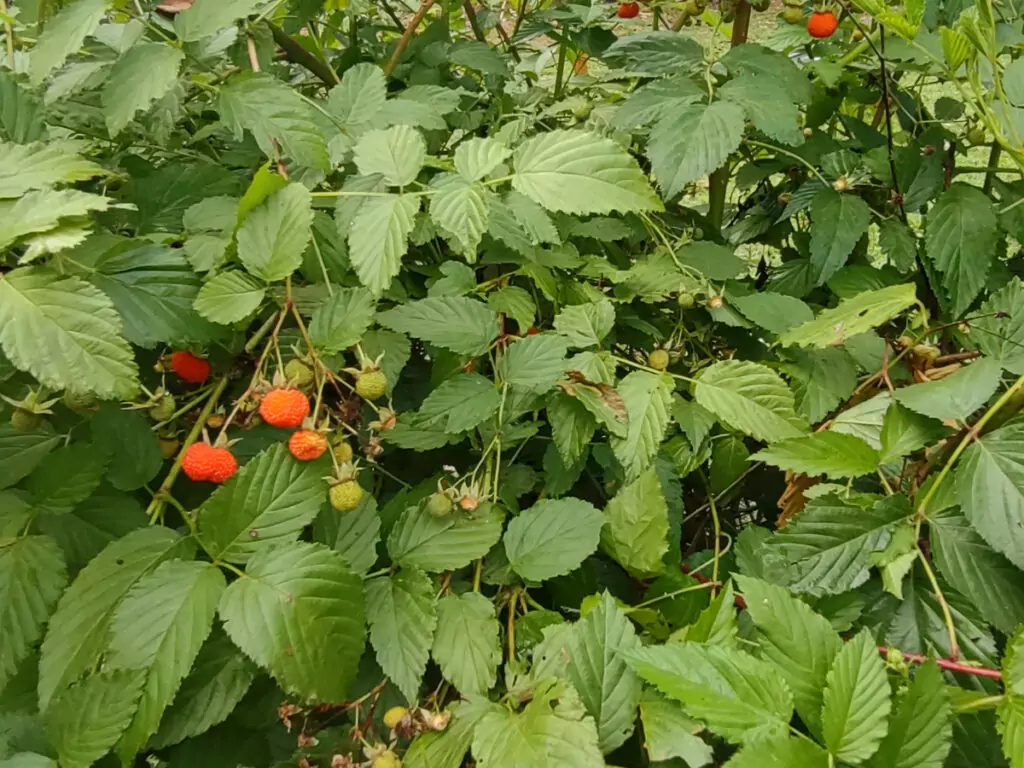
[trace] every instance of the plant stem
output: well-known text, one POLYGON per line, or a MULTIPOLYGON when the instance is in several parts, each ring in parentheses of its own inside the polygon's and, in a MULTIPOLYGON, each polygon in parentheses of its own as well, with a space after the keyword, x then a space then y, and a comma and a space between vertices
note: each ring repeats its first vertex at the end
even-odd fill
POLYGON ((699 591, 707 589, 714 589, 719 586, 716 581, 712 580, 683 588, 678 589, 650 599, 631 607, 631 610, 635 610, 645 608, 664 600, 672 599, 682 594, 699 591))
MULTIPOLYGON (((15 58, 14 37, 13 28, 10 22, 5 19, 4 24, 4 30, 9 63, 9 67, 12 72, 15 70, 15 58)), ((0 12, 6 16, 8 13, 8 8, 6 0, 0 0, 0 12)))
POLYGON ((959 659, 959 650, 955 625, 949 606, 926 555, 918 544, 917 552, 933 590, 934 594, 940 605, 950 642, 950 657, 955 661, 959 659))
POLYGON ((482 29, 472 4, 472 0, 464 0, 463 7, 468 22, 477 40, 481 42, 486 42, 486 36, 482 29))
POLYGON ((386 77, 390 77, 397 65, 402 54, 408 46, 417 28, 429 10, 434 5, 434 0, 422 0, 420 7, 407 25, 383 71, 386 77))
POLYGON ((559 40, 559 46, 557 63, 556 78, 553 96, 555 100, 560 99, 562 95, 564 75, 564 70, 566 58, 566 43, 563 35, 559 40))

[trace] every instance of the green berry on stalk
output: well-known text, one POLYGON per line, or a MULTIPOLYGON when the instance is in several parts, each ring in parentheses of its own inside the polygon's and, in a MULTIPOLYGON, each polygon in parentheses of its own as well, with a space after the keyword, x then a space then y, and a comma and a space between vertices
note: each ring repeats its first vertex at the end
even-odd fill
POLYGON ((338 464, 345 464, 351 462, 354 454, 351 445, 346 441, 342 440, 333 446, 332 451, 334 457, 338 464))
POLYGON ((39 427, 43 420, 42 416, 29 410, 21 408, 15 408, 10 417, 10 423, 13 428, 18 431, 31 431, 39 427))
POLYGON ((363 490, 355 479, 349 479, 336 484, 331 487, 329 493, 329 499, 331 504, 334 509, 340 512, 350 512, 358 507, 363 495, 363 490))
POLYGON ((172 395, 164 394, 149 408, 149 413, 152 419, 157 422, 163 422, 168 420, 173 416, 176 411, 176 403, 172 395))
POLYGON ((687 292, 680 292, 677 297, 677 303, 680 308, 685 310, 693 308, 695 306, 696 300, 695 296, 691 293, 687 292))
POLYGON ((670 363, 670 355, 665 349, 655 349, 648 355, 648 365, 652 368, 659 371, 663 371, 667 369, 670 363))
POLYGON ((302 360, 293 357, 285 366, 284 371, 285 377, 289 383, 298 388, 302 388, 311 385, 315 379, 313 370, 302 360))
POLYGON ((968 131, 967 136, 968 141, 971 145, 978 146, 984 144, 986 139, 986 134, 984 129, 979 126, 974 126, 968 131))
POLYGON ((370 370, 360 373, 357 379, 355 389, 356 393, 366 400, 375 401, 382 397, 386 393, 387 385, 387 379, 384 373, 379 370, 370 370))
POLYGON ((453 504, 448 495, 441 492, 436 492, 428 498, 426 506, 428 512, 435 517, 444 517, 450 515, 453 509, 453 504))

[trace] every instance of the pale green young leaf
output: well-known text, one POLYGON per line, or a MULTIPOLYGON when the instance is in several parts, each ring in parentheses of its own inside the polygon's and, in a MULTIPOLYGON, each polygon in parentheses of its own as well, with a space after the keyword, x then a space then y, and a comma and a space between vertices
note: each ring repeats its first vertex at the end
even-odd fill
POLYGON ((29 494, 28 499, 35 511, 57 515, 66 514, 91 495, 99 485, 106 473, 109 457, 95 449, 99 446, 84 442, 62 446, 45 457, 26 480, 25 486, 29 494))
POLYGON ((228 717, 248 690, 256 674, 256 667, 233 644, 222 631, 215 629, 200 650, 189 674, 182 682, 171 706, 165 711, 157 733, 150 739, 149 748, 158 749, 172 745, 205 732, 228 717))
POLYGON ((487 295, 488 306, 495 312, 503 314, 515 321, 519 327, 520 332, 524 332, 533 325, 536 315, 536 305, 532 296, 525 289, 515 286, 507 286, 487 295))
POLYGON ((874 474, 880 462, 878 452, 859 437, 836 432, 825 431, 777 442, 753 455, 750 459, 762 461, 786 471, 814 476, 823 475, 830 478, 843 478, 874 474))
POLYGON ((498 365, 498 372, 504 384, 511 387, 539 394, 546 392, 555 386, 556 382, 563 377, 566 365, 567 344, 562 337, 551 334, 537 334, 521 338, 508 346, 498 365))
POLYGON ((672 417, 686 436, 692 446, 700 447, 716 422, 715 416, 692 400, 685 400, 679 395, 675 395, 672 410, 672 417))
POLYGON ((740 650, 682 642, 634 649, 624 655, 635 671, 664 694, 681 702, 688 714, 705 722, 712 731, 733 743, 751 743, 787 734, 793 711, 793 697, 781 676, 770 664, 740 650))
POLYGON ((479 593, 469 592, 460 595, 448 594, 437 603, 437 629, 433 642, 432 655, 444 676, 464 697, 473 694, 485 695, 494 685, 501 657, 500 628, 492 602, 479 593))
POLYGON ((361 282, 377 297, 384 292, 401 270, 402 259, 408 249, 408 238, 414 227, 414 219, 420 205, 420 198, 409 195, 389 195, 369 198, 360 205, 348 232, 349 259, 361 282))
POLYGON ((265 288, 253 278, 239 270, 229 270, 215 275, 205 282, 195 298, 194 307, 197 312, 211 322, 228 325, 241 321, 253 313, 261 306, 266 294, 265 288))
POLYGON ((336 288, 334 295, 315 310, 309 324, 310 339, 320 352, 330 354, 337 353, 360 342, 373 320, 376 310, 376 302, 373 296, 368 290, 360 288, 336 288))
POLYGON ((995 210, 989 197, 976 187, 961 183, 952 185, 942 194, 928 213, 925 228, 925 253, 932 265, 941 275, 941 284, 951 300, 953 316, 959 316, 968 308, 981 290, 995 257, 999 231, 995 210))
POLYGON ((487 554, 501 536, 504 514, 496 504, 483 503, 470 515, 450 515, 442 518, 434 517, 420 505, 407 507, 392 529, 387 542, 388 552, 393 561, 405 567, 419 568, 429 572, 438 572, 458 569, 487 554))
POLYGON ((360 173, 367 176, 379 173, 390 186, 404 187, 414 181, 421 170, 426 159, 426 145, 420 133, 408 125, 398 125, 385 130, 376 130, 365 133, 359 140, 354 149, 354 161, 360 173))
POLYGON ((267 283, 282 280, 292 274, 302 263, 302 256, 310 239, 313 219, 312 200, 308 189, 300 183, 292 183, 271 195, 247 215, 238 230, 237 236, 239 257, 247 271, 267 283))
POLYGON ((0 142, 0 198, 17 198, 30 190, 43 189, 59 184, 89 179, 105 173, 102 167, 82 157, 79 153, 86 147, 82 143, 69 140, 60 140, 44 143, 20 144, 0 142))
POLYGON ((879 246, 888 258, 890 263, 902 272, 906 272, 916 267, 916 260, 918 243, 910 229, 896 219, 887 219, 879 222, 879 246))
MULTIPOLYGON (((610 440, 612 450, 625 471, 627 482, 636 479, 650 466, 664 437, 670 418, 670 410, 672 402, 672 380, 667 376, 644 371, 634 371, 626 376, 619 384, 618 391, 628 419, 627 433, 621 437, 613 431, 610 440)), ((591 388, 579 386, 576 394, 589 393, 591 388)), ((608 402, 604 399, 600 399, 602 405, 608 402)), ((602 419, 607 426, 609 421, 602 419)), ((585 406, 588 400, 583 400, 585 406)))
POLYGON ((650 161, 659 186, 666 198, 676 197, 691 183, 720 167, 732 152, 737 149, 743 136, 744 116, 742 108, 728 101, 717 101, 710 104, 690 104, 659 120, 651 132, 646 154, 650 161))
POLYGON ((972 321, 971 326, 981 331, 973 337, 979 348, 985 355, 998 360, 1006 370, 1018 375, 1024 372, 1024 283, 1016 277, 993 294, 981 305, 978 318, 972 321))
POLYGON ((505 145, 496 139, 490 138, 473 137, 462 143, 455 149, 454 160, 456 171, 468 181, 473 182, 482 180, 502 166, 512 153, 505 145))
POLYGON ((1002 738, 1003 753, 1010 762, 1010 768, 1022 768, 1024 764, 1024 697, 1018 696, 1012 696, 1006 698, 997 708, 997 728, 1002 738))
POLYGON ((556 244, 562 242, 557 228, 549 215, 541 205, 516 190, 511 190, 505 195, 504 200, 513 217, 523 229, 532 244, 537 245, 544 243, 556 244))
POLYGON ((821 735, 822 691, 834 659, 842 645, 842 641, 827 619, 816 613, 804 602, 792 596, 783 588, 744 576, 734 576, 746 600, 746 607, 758 630, 758 639, 765 659, 771 663, 787 683, 792 692, 797 713, 814 734, 821 735))
POLYGON ((883 549, 894 525, 909 516, 911 511, 906 497, 894 496, 878 501, 871 497, 847 501, 831 494, 811 501, 797 517, 765 543, 763 551, 777 557, 786 568, 787 586, 793 591, 815 594, 834 594, 846 591, 864 582, 868 577, 869 557, 872 552, 883 549))
POLYGON ((822 727, 825 744, 838 761, 859 763, 874 755, 888 729, 888 718, 891 707, 891 694, 883 662, 878 653, 876 644, 868 630, 863 630, 838 650, 826 680, 826 685, 823 692, 822 727))
POLYGON ((231 239, 224 236, 204 234, 196 234, 188 237, 185 242, 183 250, 190 265, 196 273, 210 272, 224 264, 227 258, 227 250, 231 243, 231 239))
POLYGON ((77 51, 82 45, 86 37, 94 32, 106 14, 107 6, 106 0, 78 0, 61 9, 54 18, 48 20, 43 31, 29 55, 29 76, 33 85, 38 85, 52 72, 61 67, 69 55, 77 51))
POLYGON ((384 107, 387 96, 387 80, 382 70, 374 64, 364 62, 356 64, 345 71, 340 84, 332 89, 328 95, 327 105, 333 115, 355 132, 372 121, 375 115, 384 107))
POLYGON ((341 515, 328 505, 324 505, 314 523, 314 538, 340 553, 353 572, 363 575, 369 571, 377 560, 377 546, 380 539, 381 521, 376 502, 372 495, 365 493, 356 509, 341 515))
POLYGON ((639 705, 640 719, 643 727, 644 745, 650 759, 655 762, 681 758, 689 768, 701 768, 711 762, 714 749, 696 735, 704 730, 704 726, 688 717, 677 704, 653 690, 648 689, 643 692, 639 705))
POLYGON ((114 612, 110 628, 109 645, 105 660, 110 669, 138 670, 143 672, 144 681, 138 709, 114 750, 126 764, 130 762, 157 730, 164 712, 170 705, 211 629, 218 602, 226 586, 225 578, 219 568, 209 563, 174 560, 164 562, 137 582, 114 612))
POLYGON ((115 136, 129 124, 137 112, 147 110, 153 102, 168 92, 177 80, 180 67, 185 57, 183 51, 169 44, 161 42, 148 42, 135 45, 117 59, 108 76, 101 97, 106 125, 111 136, 115 136))
POLYGON ((662 205, 635 160, 615 142, 586 131, 555 130, 530 138, 515 150, 513 187, 549 210, 580 214, 661 210, 662 205))
POLYGON ((906 692, 897 701, 888 727, 888 731, 879 748, 868 764, 873 768, 942 768, 950 749, 953 719, 949 693, 941 672, 933 661, 928 661, 916 670, 906 692))
POLYGON ((237 20, 250 15, 261 5, 261 0, 197 0, 174 17, 174 31, 182 41, 193 43, 213 35, 230 26, 237 20))
POLYGON ((447 433, 458 433, 473 429, 491 417, 498 411, 501 400, 501 394, 492 381, 476 373, 463 373, 443 381, 427 396, 419 410, 420 415, 429 420, 439 420, 447 433))
POLYGON ((346 700, 349 683, 354 679, 365 643, 363 586, 361 579, 353 574, 339 554, 322 545, 294 542, 259 551, 247 565, 246 576, 231 583, 225 591, 218 610, 229 638, 248 656, 271 673, 283 690, 307 701, 334 702, 346 700))
POLYGON ((57 761, 49 757, 37 753, 29 752, 18 752, 5 759, 0 759, 0 768, 59 768, 57 761))
POLYGON ((870 330, 892 319, 917 302, 915 287, 911 282, 861 293, 851 298, 842 300, 837 307, 824 310, 813 320, 791 329, 779 337, 778 342, 784 346, 795 345, 822 348, 842 344, 848 339, 870 330))
POLYGON ((697 380, 694 390, 694 396, 697 403, 734 429, 766 442, 798 437, 808 431, 808 425, 796 414, 793 394, 778 374, 766 367, 750 361, 722 360, 705 369, 697 380))
POLYGON ((749 320, 759 326, 773 333, 782 333, 792 327, 813 319, 813 314, 809 306, 799 299, 781 294, 765 292, 743 296, 731 297, 729 303, 737 309, 749 320))
POLYGON ((477 356, 485 354, 499 334, 498 315, 482 302, 466 297, 439 297, 424 299, 401 305, 378 315, 377 320, 383 326, 464 355, 477 356))
POLYGON ((451 239, 453 243, 469 262, 476 262, 477 250, 483 235, 487 230, 490 192, 482 185, 468 180, 458 174, 441 174, 431 181, 431 187, 437 192, 430 198, 429 211, 432 219, 439 229, 451 239))
POLYGON ((879 462, 883 464, 895 461, 937 441, 948 431, 939 421, 920 415, 894 402, 885 412, 880 435, 881 449, 879 462))
POLYGON ((609 502, 605 510, 606 521, 601 534, 601 547, 615 560, 633 574, 642 577, 660 572, 664 569, 663 556, 669 550, 668 538, 669 528, 668 509, 657 474, 653 467, 649 467, 634 482, 623 486, 609 502))
POLYGON ((62 693, 45 713, 46 732, 63 768, 89 768, 111 748, 130 723, 135 713, 145 677, 144 672, 137 670, 103 671, 90 676, 62 693))
POLYGON ((731 647, 735 648, 738 631, 732 582, 730 580, 707 607, 702 610, 694 622, 674 632, 670 638, 674 641, 687 641, 709 645, 731 647))
POLYGON ((561 391, 557 391, 547 400, 546 407, 547 416, 552 432, 553 443, 558 451, 564 463, 568 465, 574 464, 589 446, 598 425, 595 418, 580 401, 561 391))
POLYGON ((504 536, 505 551, 512 569, 526 580, 543 581, 575 570, 598 546, 604 515, 587 502, 576 498, 564 498, 556 500, 542 500, 521 513, 510 522, 504 536))
MULTIPOLYGON (((59 226, 63 217, 85 217, 92 211, 106 211, 112 201, 108 198, 93 194, 70 189, 62 190, 43 189, 31 191, 16 200, 0 199, 0 250, 28 235, 48 232, 59 226)), ((66 244, 52 250, 62 250, 66 244)))
POLYGON ((812 203, 810 213, 811 220, 810 263, 811 276, 816 286, 825 283, 844 265, 856 245, 867 232, 872 213, 864 200, 853 194, 842 194, 830 188, 825 188, 817 194, 812 203))
POLYGON ((606 298, 596 302, 568 306, 561 310, 554 320, 554 329, 567 340, 570 346, 577 348, 584 348, 600 345, 601 341, 611 332, 615 322, 615 306, 606 298))
MULTIPOLYGON (((20 538, 4 539, 0 533, 0 692, 15 675, 20 665, 43 634, 43 630, 67 582, 67 572, 64 555, 53 539, 47 536, 25 536, 20 538)), ((9 501, 2 501, 0 505, 6 511, 10 511, 9 501)))
POLYGON ((426 667, 437 621, 437 608, 434 595, 434 585, 427 575, 415 569, 404 569, 395 574, 377 577, 365 583, 366 614, 369 627, 369 637, 380 667, 410 703, 415 702, 426 667))
POLYGON ((732 756, 722 768, 763 768, 769 766, 783 768, 832 768, 828 753, 813 742, 805 738, 790 737, 776 738, 751 745, 740 750, 732 756))
POLYGON ((964 421, 985 404, 998 388, 1001 376, 1001 364, 992 358, 980 358, 936 382, 925 382, 898 389, 893 394, 894 399, 902 405, 914 411, 938 420, 951 420, 964 421))

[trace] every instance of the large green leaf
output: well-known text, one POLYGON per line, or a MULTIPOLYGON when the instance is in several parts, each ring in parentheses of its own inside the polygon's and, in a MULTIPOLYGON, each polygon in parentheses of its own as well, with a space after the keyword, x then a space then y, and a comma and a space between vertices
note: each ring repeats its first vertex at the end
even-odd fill
POLYGON ((349 259, 361 282, 376 296, 384 292, 401 270, 402 259, 408 248, 408 238, 414 227, 414 218, 419 209, 420 198, 410 195, 381 195, 367 199, 359 208, 348 232, 349 259))
POLYGON ((10 540, 0 539, 0 692, 6 686, 43 633, 43 628, 67 582, 67 574, 64 555, 54 541, 49 536, 27 536, 10 540))
POLYGON ((546 407, 547 418, 551 428, 553 442, 563 462, 568 465, 575 463, 586 450, 590 444, 597 427, 597 421, 581 402, 562 392, 557 392, 547 400, 546 407))
POLYGON ((71 217, 81 218, 93 211, 104 211, 109 207, 111 199, 94 194, 67 189, 63 190, 44 189, 31 191, 15 201, 0 199, 0 248, 5 248, 27 235, 47 233, 27 241, 28 246, 20 261, 27 263, 47 253, 55 253, 82 242, 89 229, 82 223, 67 224, 64 228, 51 232, 59 226, 62 218, 71 217))
POLYGON ((365 493, 356 509, 341 515, 328 505, 324 505, 314 524, 314 535, 316 540, 323 542, 342 555, 349 566, 355 573, 363 575, 369 571, 377 560, 377 545, 380 540, 381 521, 374 496, 365 493))
POLYGON ((734 576, 746 601, 747 609, 758 630, 758 637, 764 658, 772 664, 792 690, 796 711, 814 734, 821 734, 822 694, 832 662, 842 645, 842 641, 827 619, 816 613, 804 602, 792 596, 783 588, 744 576, 734 576))
POLYGON ((496 139, 490 138, 473 137, 459 144, 454 153, 454 162, 457 172, 469 181, 480 181, 501 167, 511 155, 511 151, 502 143, 496 139))
POLYGON ((887 733, 870 764, 874 768, 941 768, 945 763, 952 737, 952 714, 949 694, 941 673, 933 661, 929 661, 915 670, 914 678, 893 711, 887 733))
POLYGON ((768 765, 774 768, 833 768, 828 753, 806 738, 783 737, 772 739, 743 748, 735 754, 724 764, 724 768, 763 768, 768 765))
POLYGON ((433 642, 432 655, 444 675, 463 696, 474 694, 485 695, 496 682, 498 664, 501 660, 500 625, 496 617, 494 604, 480 593, 468 592, 462 595, 448 594, 437 603, 437 629, 433 642))
POLYGON ((58 515, 67 513, 92 494, 100 484, 106 470, 108 458, 97 451, 95 446, 86 442, 65 445, 46 456, 27 479, 26 485, 33 508, 38 511, 58 515))
POLYGON ((571 347, 584 348, 600 345, 601 341, 611 332, 615 323, 615 307, 607 298, 600 301, 566 307, 554 318, 554 329, 565 338, 571 347))
POLYGON ((1010 762, 1010 768, 1021 768, 1024 764, 1024 697, 1018 696, 1012 696, 1006 698, 997 708, 998 721, 997 727, 1002 738, 1003 753, 1010 762))
POLYGON ((891 695, 884 665, 878 653, 875 641, 867 630, 863 630, 839 650, 828 674, 823 696, 822 725, 825 744, 838 761, 860 763, 875 753, 888 728, 887 720, 891 707, 891 695))
POLYGON ((117 59, 106 80, 102 95, 102 101, 105 120, 110 135, 115 136, 129 124, 137 112, 148 109, 152 103, 170 90, 177 81, 178 72, 185 55, 182 50, 164 42, 148 42, 135 45, 117 59))
POLYGON ((100 291, 77 277, 61 276, 42 268, 28 267, 13 270, 0 277, 0 343, 6 356, 16 366, 29 372, 42 383, 52 388, 94 393, 101 398, 131 398, 138 388, 138 372, 131 349, 121 335, 121 322, 109 299, 100 291))
POLYGON ((972 322, 972 326, 981 332, 972 336, 979 348, 985 355, 1000 361, 1003 367, 1015 374, 1024 373, 1024 283, 1019 279, 1013 279, 999 290, 995 292, 980 307, 980 316, 972 322))
POLYGON ((784 346, 793 345, 816 347, 827 347, 841 344, 854 337, 888 321, 917 302, 914 284, 907 283, 861 293, 851 298, 842 300, 836 307, 822 311, 814 320, 797 326, 782 334, 777 341, 784 346))
POLYGON ((857 385, 857 368, 852 358, 845 350, 837 348, 818 350, 791 349, 787 351, 787 356, 794 362, 782 366, 782 371, 789 376, 795 399, 797 413, 803 416, 812 424, 818 423, 842 402, 852 394, 857 385))
POLYGON ((759 460, 788 471, 812 476, 823 475, 833 478, 855 477, 875 473, 880 462, 878 452, 859 437, 836 432, 825 431, 777 442, 753 455, 751 460, 759 460))
POLYGON ((601 545, 619 564, 638 576, 645 576, 660 572, 664 569, 663 557, 669 548, 668 538, 669 528, 668 509, 655 468, 650 467, 631 483, 622 487, 608 504, 605 510, 606 521, 601 533, 601 545))
POLYGON ((251 460, 234 476, 216 490, 198 511, 198 535, 205 548, 212 556, 232 562, 243 563, 259 551, 296 539, 303 528, 318 515, 326 493, 323 477, 329 471, 325 462, 299 462, 292 457, 286 445, 279 443, 263 451, 251 460))
POLYGON ((358 288, 344 288, 339 290, 315 311, 311 319, 309 327, 310 338, 319 351, 330 354, 339 352, 358 343, 363 337, 372 322, 376 309, 376 302, 369 290, 358 288))
POLYGON ((894 496, 876 502, 871 498, 847 501, 831 494, 814 500, 790 523, 765 543, 764 551, 780 559, 786 570, 787 585, 794 591, 816 594, 835 594, 852 588, 867 580, 870 554, 885 547, 893 525, 911 514, 906 497, 894 496))
POLYGON ((914 411, 938 420, 965 420, 987 402, 996 390, 1000 382, 1001 367, 998 361, 990 358, 982 358, 935 382, 925 382, 896 390, 892 396, 901 404, 914 411))
POLYGON ((310 239, 313 216, 310 193, 303 184, 292 183, 269 196, 266 200, 249 212, 239 229, 237 235, 239 257, 246 269, 253 275, 267 282, 282 280, 301 265, 303 253, 310 239))
POLYGON ((455 376, 440 383, 426 398, 420 408, 420 415, 430 421, 438 420, 446 432, 457 433, 473 429, 491 417, 498 411, 501 401, 501 394, 492 381, 476 373, 463 373, 455 376))
POLYGON ((633 158, 612 140, 584 131, 555 130, 534 137, 522 143, 515 151, 513 187, 549 210, 580 214, 661 210, 663 205, 648 184, 645 176, 633 158))
MULTIPOLYGON (((663 438, 670 419, 670 410, 672 402, 672 381, 668 376, 644 371, 633 371, 618 384, 618 391, 628 416, 628 429, 623 437, 613 432, 610 441, 613 452, 625 471, 627 481, 631 481, 641 475, 651 464, 663 438)), ((574 390, 585 406, 605 405, 601 397, 584 399, 584 395, 598 392, 580 385, 574 390)), ((609 419, 605 416, 602 420, 608 426, 609 419)), ((608 409, 600 408, 602 413, 608 409)))
POLYGON ((140 411, 125 409, 111 403, 103 403, 90 421, 94 445, 107 461, 106 479, 118 490, 131 491, 140 488, 153 479, 159 471, 163 463, 159 441, 152 428, 152 421, 140 411))
POLYGON ((697 403, 734 429, 766 442, 798 437, 808 431, 808 425, 796 415, 793 394, 782 379, 771 369, 750 361, 723 360, 713 364, 700 375, 694 387, 694 396, 697 403))
POLYGON ((224 592, 218 609, 227 633, 239 648, 273 675, 283 690, 309 701, 334 703, 346 700, 348 687, 355 675, 365 643, 363 585, 361 579, 353 574, 339 554, 322 545, 294 542, 259 551, 248 564, 245 577, 234 581, 224 592))
POLYGON ((8 423, 0 424, 0 488, 5 488, 14 484, 33 471, 38 464, 59 444, 60 437, 50 432, 40 431, 25 431, 17 430, 8 423))
POLYGON ((752 43, 747 43, 730 48, 720 60, 731 75, 748 74, 763 76, 784 86, 791 100, 798 103, 806 103, 810 101, 813 93, 811 82, 807 76, 805 70, 795 64, 793 60, 785 53, 752 43))
POLYGON ((660 188, 666 198, 676 197, 691 183, 722 166, 730 154, 738 148, 743 135, 744 113, 742 107, 728 101, 717 101, 710 104, 688 104, 661 118, 652 130, 647 149, 647 154, 660 188))
POLYGON ((816 285, 824 284, 844 265, 856 245, 867 232, 871 217, 870 209, 863 199, 853 194, 842 194, 827 187, 817 194, 811 205, 810 275, 816 285))
POLYGON ((366 612, 370 641, 381 669, 411 703, 416 702, 438 619, 432 580, 425 574, 415 569, 403 569, 396 574, 377 577, 365 583, 366 612))
POLYGON ((29 56, 29 75, 33 85, 38 85, 53 71, 61 67, 69 55, 77 51, 87 37, 95 31, 106 13, 107 0, 78 0, 67 5, 53 18, 47 22, 29 56))
POLYGON ((483 185, 468 180, 458 174, 445 174, 437 177, 430 184, 435 191, 430 200, 430 217, 439 229, 448 236, 454 247, 472 263, 476 261, 478 247, 483 235, 487 230, 490 195, 483 185))
POLYGON ((568 346, 562 337, 551 334, 528 335, 516 341, 508 346, 498 366, 498 372, 504 383, 512 387, 540 394, 551 389, 564 374, 566 366, 565 358, 568 346))
POLYGON ((413 740, 408 749, 402 757, 402 764, 408 768, 460 768, 471 744, 476 723, 490 708, 488 704, 475 701, 471 704, 458 702, 448 708, 451 718, 446 729, 441 732, 430 731, 422 733, 413 740))
POLYGON ((356 64, 345 71, 340 84, 331 90, 328 96, 328 106, 334 116, 347 125, 355 132, 359 126, 366 126, 385 104, 387 96, 387 81, 383 71, 376 65, 364 62, 356 64))
POLYGON ((956 471, 957 492, 961 506, 973 526, 993 549, 1003 554, 1019 568, 1024 568, 1024 423, 1012 423, 977 440, 965 451, 956 471))
POLYGON ((179 38, 186 42, 197 42, 218 32, 231 25, 238 19, 248 16, 260 6, 260 0, 198 0, 176 15, 174 21, 174 29, 179 38))
POLYGON ((668 30, 640 32, 620 38, 601 55, 611 63, 625 69, 634 74, 653 76, 695 72, 703 65, 704 51, 700 43, 694 38, 668 30))
POLYGON ((211 629, 218 602, 227 584, 219 568, 207 562, 169 561, 160 565, 137 582, 117 608, 110 626, 109 647, 105 660, 110 669, 140 670, 145 675, 138 711, 114 750, 126 764, 130 762, 157 730, 165 709, 170 705, 211 629))
POLYGON ((0 142, 0 198, 17 198, 29 190, 42 189, 59 184, 88 179, 104 173, 103 168, 84 158, 79 154, 85 147, 76 141, 64 140, 45 143, 19 144, 0 142))
POLYGON ((628 661, 641 677, 657 687, 662 693, 681 702, 688 714, 705 722, 711 730, 734 743, 750 743, 787 734, 793 711, 793 698, 783 679, 771 665, 741 651, 686 642, 635 649, 625 654, 628 661))
POLYGON ((953 316, 959 315, 967 309, 984 286, 986 277, 996 255, 996 245, 999 235, 998 221, 991 200, 979 188, 957 182, 942 194, 928 213, 925 231, 925 252, 930 262, 941 275, 941 284, 950 298, 953 316))
POLYGON ((702 725, 689 718, 677 704, 651 689, 646 689, 643 694, 639 704, 640 717, 643 727, 644 745, 649 757, 653 761, 666 761, 676 757, 681 758, 689 768, 701 768, 711 762, 714 749, 697 735, 703 729, 702 725))
POLYGON ((194 544, 171 530, 161 527, 146 527, 132 532, 111 544, 85 566, 62 596, 51 620, 41 651, 38 688, 40 709, 46 711, 53 697, 94 667, 106 647, 114 612, 129 592, 140 580, 164 561, 190 557, 194 551, 194 544))
POLYGON ((420 568, 429 572, 438 572, 458 569, 483 556, 496 544, 501 535, 504 514, 496 504, 482 504, 471 515, 451 515, 441 518, 432 516, 426 509, 419 505, 406 508, 392 529, 387 542, 388 553, 395 562, 406 567, 420 568))
POLYGON ((194 309, 205 318, 212 322, 228 325, 244 320, 261 306, 266 294, 266 288, 255 279, 240 270, 229 270, 214 275, 203 284, 194 301, 194 309))
POLYGON ((438 297, 424 299, 399 306, 378 315, 377 320, 383 326, 464 355, 478 356, 485 354, 499 334, 498 316, 483 303, 466 297, 438 297))
POLYGON ((360 174, 368 176, 379 173, 390 186, 405 187, 414 181, 422 168, 426 158, 426 145, 420 133, 407 125, 399 125, 385 130, 376 130, 365 133, 359 140, 354 149, 354 161, 360 174))
POLYGON ((542 581, 573 571, 597 549, 604 518, 603 514, 587 502, 575 497, 555 500, 542 500, 521 513, 510 522, 504 536, 505 551, 512 569, 526 580, 542 581))

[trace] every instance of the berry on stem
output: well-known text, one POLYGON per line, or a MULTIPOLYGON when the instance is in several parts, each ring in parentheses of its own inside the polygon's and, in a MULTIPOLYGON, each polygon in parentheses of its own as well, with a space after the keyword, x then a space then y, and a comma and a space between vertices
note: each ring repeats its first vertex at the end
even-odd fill
POLYGON ((670 356, 667 350, 661 349, 654 349, 648 356, 648 365, 652 368, 659 371, 663 371, 667 369, 670 363, 670 356))
POLYGON ((327 438, 321 433, 315 430, 303 429, 293 433, 289 439, 288 446, 291 453, 296 459, 303 461, 315 460, 324 454, 328 446, 327 438))
POLYGON ((378 369, 369 369, 359 373, 356 383, 355 388, 356 393, 361 397, 367 400, 373 401, 377 400, 386 394, 387 382, 386 375, 378 369))
POLYGON ((363 495, 363 490, 354 478, 343 481, 331 486, 329 493, 329 499, 331 504, 334 509, 340 512, 350 512, 358 507, 363 495))
POLYGON ((640 10, 638 2, 628 2, 626 3, 620 3, 618 9, 617 14, 619 18, 628 19, 634 18, 638 15, 640 10))
POLYGON ((289 384, 299 388, 307 387, 313 383, 315 378, 313 371, 305 361, 297 358, 293 358, 285 365, 284 374, 289 384))
POLYGON ((211 371, 210 363, 205 359, 197 357, 187 350, 181 350, 171 353, 170 358, 170 366, 177 376, 187 383, 196 384, 202 384, 209 378, 211 371))
POLYGON ((284 428, 294 428, 300 426, 311 410, 308 397, 298 389, 288 387, 273 389, 264 396, 260 404, 259 412, 264 421, 272 426, 284 428))
POLYGON ((390 729, 395 729, 409 713, 408 708, 401 706, 396 706, 387 710, 383 717, 383 721, 386 727, 390 729))
POLYGON ((810 16, 807 23, 807 27, 809 34, 813 37, 821 39, 828 38, 835 32, 838 27, 838 18, 830 11, 817 11, 810 16))
POLYGON ((198 482, 210 482, 218 484, 222 483, 234 475, 238 468, 237 460, 226 447, 214 447, 204 442, 196 442, 187 448, 182 459, 182 469, 191 480, 198 482))

